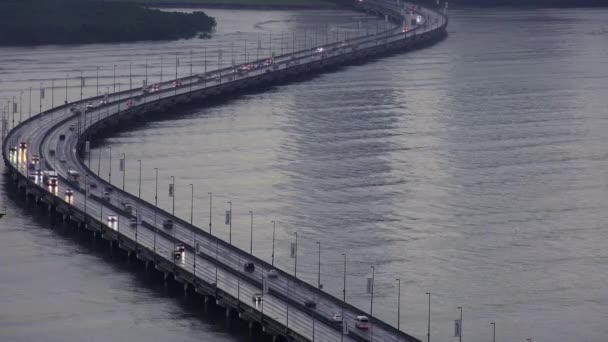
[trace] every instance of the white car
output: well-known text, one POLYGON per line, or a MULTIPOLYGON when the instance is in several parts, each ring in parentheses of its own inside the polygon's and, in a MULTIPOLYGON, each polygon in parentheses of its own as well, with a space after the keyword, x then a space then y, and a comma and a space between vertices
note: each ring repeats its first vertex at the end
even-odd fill
POLYGON ((272 269, 268 271, 267 276, 268 278, 273 279, 277 278, 278 276, 278 272, 274 269, 272 269))
POLYGON ((115 215, 109 215, 108 217, 108 221, 110 224, 115 223, 118 221, 118 217, 115 215))

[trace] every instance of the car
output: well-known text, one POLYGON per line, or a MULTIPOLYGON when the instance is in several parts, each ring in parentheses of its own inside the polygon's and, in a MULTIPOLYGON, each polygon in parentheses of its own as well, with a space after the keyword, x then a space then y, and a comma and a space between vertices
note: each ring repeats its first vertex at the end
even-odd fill
POLYGON ((104 190, 109 193, 112 193, 114 189, 112 189, 114 188, 110 186, 106 186, 104 190))
POLYGON ((17 151, 17 148, 13 147, 11 147, 10 146, 9 151, 13 153, 17 151))
POLYGON ((68 189, 65 190, 65 195, 69 197, 73 195, 73 190, 68 188, 68 189))
POLYGON ((35 170, 36 166, 36 163, 32 161, 28 163, 28 169, 31 170, 35 170))
POLYGON ((74 112, 78 111, 78 108, 75 106, 71 106, 69 110, 71 111, 69 112, 74 112))
POLYGON ((111 201, 111 194, 109 192, 105 191, 104 190, 102 197, 103 199, 107 201, 111 201))
POLYGON ((332 320, 333 322, 337 324, 341 325, 343 320, 342 314, 338 313, 334 314, 333 313, 332 320))
POLYGON ((75 129, 75 125, 73 124, 69 126, 69 130, 72 131, 76 130, 75 129))
POLYGON ((133 217, 129 218, 129 226, 132 227, 136 227, 138 225, 137 218, 133 217))
POLYGON ((278 276, 278 272, 274 269, 272 269, 268 271, 267 276, 268 278, 273 279, 277 278, 278 276))
POLYGON ((177 87, 182 85, 182 82, 180 81, 173 81, 172 85, 173 87, 177 87))
POLYGON ((185 250, 185 249, 184 245, 180 243, 176 243, 175 246, 173 253, 173 257, 176 259, 181 259, 185 250))
POLYGON ((311 308, 312 309, 316 308, 316 302, 314 301, 315 300, 309 299, 305 301, 304 304, 307 308, 311 308))
POLYGON ((86 106, 85 108, 88 110, 88 109, 92 109, 94 106, 92 102, 88 102, 87 101, 86 106))
POLYGON ((27 143, 25 142, 20 142, 19 147, 21 149, 27 149, 27 143))
POLYGON ((50 149, 49 152, 50 155, 53 156, 55 155, 55 150, 54 149, 50 149))
POLYGON ((61 156, 59 159, 60 162, 62 163, 66 163, 67 161, 66 157, 65 156, 61 156))
POLYGON ((112 224, 112 223, 116 223, 118 221, 118 217, 115 215, 109 215, 108 218, 108 222, 112 224))
POLYGON ((163 228, 168 229, 172 229, 173 227, 173 221, 172 219, 168 219, 163 222, 163 228))
POLYGON ((32 162, 37 163, 41 160, 40 159, 38 155, 33 155, 31 159, 32 159, 32 162))
POLYGON ((129 214, 132 214, 133 208, 131 203, 129 202, 123 202, 122 205, 123 205, 123 209, 129 214))
POLYGON ((66 140, 65 139, 65 134, 60 134, 59 136, 59 140, 62 141, 66 140))
POLYGON ((257 304, 262 302, 263 298, 263 294, 259 293, 257 293, 252 296, 252 301, 257 304))
POLYGON ((253 272, 255 270, 255 266, 253 262, 248 262, 244 264, 244 270, 247 272, 253 272))
POLYGON ((356 316, 355 319, 355 327, 358 329, 365 330, 369 329, 369 318, 366 316, 356 316))
POLYGON ((89 187, 92 189, 96 189, 97 187, 96 183, 89 183, 89 187))

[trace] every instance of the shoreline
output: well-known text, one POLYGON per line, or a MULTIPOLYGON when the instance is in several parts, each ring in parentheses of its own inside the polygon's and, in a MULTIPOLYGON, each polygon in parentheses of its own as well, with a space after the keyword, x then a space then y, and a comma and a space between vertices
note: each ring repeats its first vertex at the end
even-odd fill
POLYGON ((144 3, 144 6, 155 8, 182 8, 213 9, 232 9, 255 10, 325 10, 348 9, 352 7, 338 5, 333 3, 327 3, 327 5, 313 4, 309 5, 303 4, 250 4, 228 3, 195 3, 186 1, 182 2, 166 3, 168 2, 156 2, 152 1, 144 3))

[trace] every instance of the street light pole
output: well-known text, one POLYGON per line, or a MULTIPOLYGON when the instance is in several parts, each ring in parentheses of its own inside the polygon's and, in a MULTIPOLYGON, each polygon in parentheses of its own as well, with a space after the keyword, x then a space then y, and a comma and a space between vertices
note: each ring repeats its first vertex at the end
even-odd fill
POLYGON ((373 307, 374 289, 375 271, 375 266, 373 265, 371 265, 372 275, 371 289, 370 310, 370 320, 372 319, 373 315, 373 307))
POLYGON ((171 176, 172 180, 173 193, 172 194, 172 215, 175 216, 175 191, 176 193, 175 184, 175 177, 173 176, 171 176))
POLYGON ((430 321, 431 317, 430 313, 431 303, 431 294, 430 292, 426 292, 426 293, 428 296, 428 309, 427 334, 427 342, 430 342, 430 321))
POLYGON ((459 334, 459 342, 462 342, 462 332, 463 324, 462 320, 463 312, 463 308, 459 306, 458 308, 460 311, 460 317, 459 321, 460 325, 459 334))
POLYGON ((122 155, 123 159, 122 163, 123 163, 122 167, 123 175, 122 187, 123 193, 125 190, 125 183, 126 165, 126 156, 124 152, 122 155))
POLYGON ((318 248, 318 287, 320 290, 322 286, 321 284, 321 241, 317 242, 318 248))
POLYGON ((496 326, 495 322, 490 322, 490 325, 492 325, 493 331, 493 337, 492 341, 495 342, 496 330, 496 326))
POLYGON ((294 273, 294 277, 297 278, 297 264, 298 246, 298 235, 296 230, 295 235, 295 258, 294 273))
POLYGON ((344 318, 344 308, 346 301, 346 253, 342 254, 344 258, 343 273, 343 301, 341 307, 341 312, 343 328, 341 330, 341 342, 343 342, 344 338, 344 329, 347 328, 346 325, 346 321, 344 318))
POLYGON ((273 219, 273 221, 271 221, 273 225, 272 245, 271 263, 272 266, 274 266, 274 262, 275 252, 274 254, 275 248, 275 235, 276 227, 276 223, 273 219))
POLYGON ((154 218, 154 253, 156 250, 156 240, 157 222, 157 218, 158 198, 158 168, 154 168, 156 181, 155 182, 155 199, 154 218))
POLYGON ((230 201, 228 201, 229 207, 229 243, 231 244, 232 220, 232 202, 230 201))
POLYGON ((192 184, 190 184, 191 188, 191 207, 190 220, 190 224, 193 225, 193 205, 194 189, 194 185, 192 184))
POLYGON ((111 178, 112 162, 112 149, 113 148, 109 147, 109 176, 108 183, 112 184, 111 182, 111 178))
POLYGON ((251 221, 250 228, 250 254, 253 255, 252 249, 253 247, 253 211, 249 211, 250 215, 250 223, 251 221))
POLYGON ((138 160, 139 164, 139 177, 138 184, 139 182, 138 189, 138 198, 141 199, 141 177, 142 161, 140 160, 138 160))
POLYGON ((401 286, 401 279, 399 278, 397 278, 398 286, 398 299, 397 318, 397 329, 400 330, 400 306, 401 302, 400 298, 401 286))
POLYGON ((213 193, 211 192, 207 193, 209 194, 209 234, 212 234, 212 201, 213 193))

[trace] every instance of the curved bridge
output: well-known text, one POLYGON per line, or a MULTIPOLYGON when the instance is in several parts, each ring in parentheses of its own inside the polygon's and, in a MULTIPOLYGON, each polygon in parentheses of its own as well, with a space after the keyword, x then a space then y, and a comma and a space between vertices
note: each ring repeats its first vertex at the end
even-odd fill
POLYGON ((447 17, 436 11, 389 0, 359 0, 356 8, 382 17, 395 24, 393 28, 376 34, 348 39, 343 41, 166 82, 151 88, 130 90, 87 99, 56 107, 26 120, 9 132, 3 141, 3 157, 13 181, 28 197, 46 205, 50 211, 76 223, 76 228, 106 240, 111 248, 117 247, 129 257, 135 257, 148 269, 154 269, 167 280, 183 283, 184 290, 202 294, 206 304, 224 307, 227 317, 237 317, 248 322, 250 329, 286 341, 419 341, 413 337, 371 316, 368 329, 357 328, 355 318, 366 313, 274 267, 266 262, 146 202, 107 183, 86 166, 82 156, 85 152, 85 143, 103 130, 136 116, 141 117, 179 104, 200 101, 212 97, 265 85, 283 83, 294 77, 311 74, 388 54, 406 51, 439 41, 446 35, 447 17), (342 326, 335 319, 335 314, 341 314, 344 322, 342 326), (104 103, 95 107, 84 106, 91 101, 104 103))

